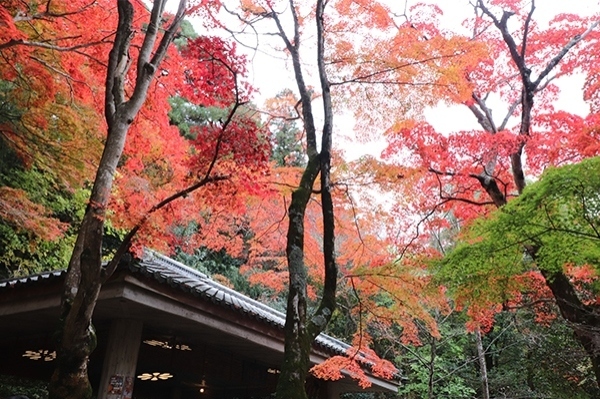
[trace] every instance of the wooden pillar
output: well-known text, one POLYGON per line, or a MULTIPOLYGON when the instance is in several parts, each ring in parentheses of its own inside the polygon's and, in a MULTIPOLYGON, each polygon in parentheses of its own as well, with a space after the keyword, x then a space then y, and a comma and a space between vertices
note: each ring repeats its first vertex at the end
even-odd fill
POLYGON ((101 379, 97 397, 99 399, 131 399, 135 377, 138 355, 141 342, 143 325, 142 321, 125 319, 114 319, 110 328, 107 347, 105 355, 101 379))
POLYGON ((332 381, 328 381, 326 384, 326 399, 339 399, 342 392, 341 393, 340 385, 332 381))

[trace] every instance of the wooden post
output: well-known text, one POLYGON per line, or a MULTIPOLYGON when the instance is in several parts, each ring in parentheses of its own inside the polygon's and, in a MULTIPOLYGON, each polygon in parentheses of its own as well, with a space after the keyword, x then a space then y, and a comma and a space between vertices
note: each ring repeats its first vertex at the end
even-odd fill
POLYGON ((326 383, 326 399, 338 399, 340 398, 341 390, 338 383, 337 385, 335 382, 330 381, 326 383))
POLYGON ((131 399, 135 377, 138 355, 141 342, 143 325, 142 321, 125 319, 114 319, 110 328, 108 341, 97 398, 100 399, 131 399))

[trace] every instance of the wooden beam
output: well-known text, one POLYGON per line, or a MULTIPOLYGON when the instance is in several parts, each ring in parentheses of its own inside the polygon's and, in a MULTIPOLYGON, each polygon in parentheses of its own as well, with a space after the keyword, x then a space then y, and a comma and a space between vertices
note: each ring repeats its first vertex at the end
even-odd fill
MULTIPOLYGON (((132 285, 124 287, 123 298, 149 307, 153 309, 160 309, 161 312, 172 314, 203 325, 221 333, 231 335, 270 349, 283 353, 284 344, 281 338, 276 338, 267 335, 263 332, 259 330, 261 324, 255 322, 257 328, 256 330, 247 325, 243 325, 240 321, 241 317, 236 320, 231 320, 211 314, 207 309, 201 309, 206 303, 195 298, 186 303, 181 302, 182 298, 171 298, 161 292, 153 292, 146 287, 138 287, 132 285)), ((219 308, 211 304, 209 304, 213 312, 219 308)))

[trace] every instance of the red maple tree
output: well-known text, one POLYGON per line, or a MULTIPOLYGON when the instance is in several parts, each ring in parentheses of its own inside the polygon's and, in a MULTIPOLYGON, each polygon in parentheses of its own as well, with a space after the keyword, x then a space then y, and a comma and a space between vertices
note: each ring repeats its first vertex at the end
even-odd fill
MULTIPOLYGON (((156 0, 149 11, 141 2, 72 2, 67 5, 52 2, 30 5, 24 2, 3 2, 0 6, 0 38, 1 68, 0 77, 11 91, 13 104, 31 109, 26 119, 4 123, 0 127, 1 136, 27 164, 46 164, 52 173, 69 177, 68 184, 78 188, 88 179, 93 181, 92 193, 79 232, 67 274, 62 310, 63 320, 57 352, 57 365, 50 387, 51 397, 85 397, 90 394, 87 376, 87 358, 93 349, 93 329, 88 328, 99 288, 134 242, 134 247, 172 241, 174 226, 192 221, 215 224, 220 233, 233 230, 232 215, 243 211, 244 191, 257 191, 256 177, 266 173, 269 149, 252 114, 241 111, 252 89, 243 83, 244 59, 236 54, 235 47, 216 37, 190 40, 180 54, 171 44, 185 13, 202 12, 216 4, 200 4, 187 8, 182 0, 175 16, 164 15, 164 2, 156 0), (194 139, 182 138, 177 128, 169 123, 167 98, 176 95, 184 97, 200 106, 226 107, 224 120, 209 121, 193 128, 194 139), (101 267, 104 222, 128 232, 106 268, 101 267), (216 221, 225 208, 230 218, 223 222, 216 221), (144 234, 133 241, 139 229, 149 227, 144 234), (200 188, 205 188, 203 195, 191 195, 200 188), (80 161, 79 173, 70 173, 80 161), (96 177, 91 177, 99 161, 96 177)), ((39 215, 23 227, 60 233, 61 223, 48 217, 40 207, 19 197, 8 188, 2 188, 0 215, 17 224, 22 217, 12 211, 19 206, 26 213, 39 215)), ((225 234, 216 234, 211 245, 233 251, 225 234)))
MULTIPOLYGON (((484 45, 485 52, 478 53, 469 67, 460 69, 462 84, 458 85, 460 91, 469 96, 458 96, 451 90, 439 90, 440 100, 467 108, 479 125, 478 129, 455 132, 439 132, 423 120, 411 120, 391 128, 387 135, 389 145, 382 155, 386 161, 408 171, 398 184, 405 187, 417 187, 408 208, 417 211, 411 234, 403 235, 400 245, 421 243, 414 248, 433 244, 440 256, 451 247, 457 232, 464 226, 520 195, 529 179, 536 179, 546 167, 578 162, 587 157, 598 155, 597 116, 595 97, 596 68, 590 63, 598 52, 598 17, 567 14, 557 15, 547 26, 535 20, 537 3, 512 0, 494 1, 479 0, 473 4, 474 16, 466 22, 472 33, 470 39, 484 45), (581 74, 585 77, 584 97, 589 101, 591 113, 583 117, 557 109, 556 100, 562 96, 557 81, 560 77, 581 74)), ((497 283, 497 291, 471 293, 473 297, 465 301, 474 320, 473 329, 490 327, 495 313, 503 308, 498 304, 510 297, 531 300, 536 303, 552 294, 562 314, 572 322, 578 323, 572 309, 577 282, 568 276, 567 270, 545 273, 535 270, 497 283)), ((593 333, 579 332, 577 336, 595 362, 597 358, 591 342, 593 333)), ((398 215, 406 214, 407 206, 395 208, 398 215)), ((465 298, 454 298, 462 302, 465 298)))

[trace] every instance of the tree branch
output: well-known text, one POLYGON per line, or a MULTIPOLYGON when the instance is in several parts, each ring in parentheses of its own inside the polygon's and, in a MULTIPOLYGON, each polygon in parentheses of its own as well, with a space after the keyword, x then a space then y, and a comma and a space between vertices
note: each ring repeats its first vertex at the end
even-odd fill
POLYGON ((537 80, 533 84, 535 89, 541 82, 556 66, 569 51, 573 47, 581 41, 584 40, 600 23, 600 19, 588 27, 588 29, 581 34, 574 37, 567 43, 555 57, 553 57, 546 67, 540 74, 537 80))
POLYGON ((103 39, 103 40, 91 42, 83 43, 71 46, 58 46, 58 45, 41 42, 31 41, 24 39, 12 39, 4 43, 0 44, 0 51, 7 48, 14 46, 23 46, 43 48, 61 52, 75 51, 76 50, 93 46, 101 44, 107 44, 111 43, 103 39))
POLYGON ((318 156, 316 136, 316 130, 312 110, 312 96, 306 85, 303 75, 299 52, 300 40, 299 20, 295 9, 293 0, 289 0, 289 2, 294 22, 294 39, 292 43, 285 33, 280 20, 275 11, 272 9, 270 15, 274 20, 287 49, 291 54, 295 78, 299 92, 302 105, 302 113, 307 139, 307 154, 309 158, 318 156))
POLYGON ((536 7, 535 6, 535 0, 531 0, 531 8, 526 18, 524 25, 523 37, 522 41, 521 52, 521 58, 525 63, 526 52, 527 42, 527 38, 529 33, 529 29, 532 18, 533 13, 536 7))
POLYGON ((102 272, 103 284, 114 273, 124 255, 128 252, 133 239, 137 233, 154 213, 162 209, 177 199, 186 197, 191 193, 211 183, 227 180, 231 176, 222 176, 208 177, 208 176, 200 181, 166 198, 150 208, 137 224, 133 228, 128 231, 111 260, 102 272))

